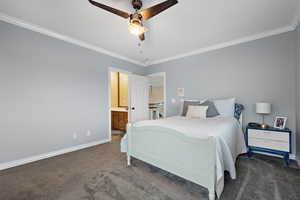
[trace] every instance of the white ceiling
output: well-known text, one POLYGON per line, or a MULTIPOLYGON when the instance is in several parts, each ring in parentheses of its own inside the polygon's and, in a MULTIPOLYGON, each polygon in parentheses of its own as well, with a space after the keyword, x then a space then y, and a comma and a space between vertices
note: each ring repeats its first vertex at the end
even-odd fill
MULTIPOLYGON (((144 23, 149 30, 146 34, 146 40, 139 45, 139 40, 127 31, 127 20, 90 5, 88 0, 30 0, 22 1, 0 0, 0 19, 42 32, 63 39, 118 57, 134 62, 146 65, 165 61, 214 49, 291 30, 295 27, 298 17, 300 2, 299 0, 187 0, 179 0, 178 4, 144 23)), ((129 12, 133 11, 129 0, 97 0, 97 1, 129 12)), ((164 0, 144 0, 144 8, 151 6, 164 0)))

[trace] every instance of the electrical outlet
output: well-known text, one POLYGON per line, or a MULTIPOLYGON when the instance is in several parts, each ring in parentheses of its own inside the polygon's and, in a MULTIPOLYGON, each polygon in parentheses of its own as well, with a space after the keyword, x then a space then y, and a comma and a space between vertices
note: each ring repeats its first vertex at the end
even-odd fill
POLYGON ((91 131, 89 129, 86 134, 86 136, 90 136, 91 135, 91 131))
POLYGON ((74 132, 73 135, 73 139, 76 140, 77 138, 78 137, 76 132, 74 132))

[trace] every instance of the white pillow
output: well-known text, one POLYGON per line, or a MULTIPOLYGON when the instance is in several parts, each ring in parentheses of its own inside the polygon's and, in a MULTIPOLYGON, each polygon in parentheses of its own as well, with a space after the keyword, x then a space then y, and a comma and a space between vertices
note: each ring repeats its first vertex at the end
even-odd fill
POLYGON ((234 117, 235 98, 231 98, 229 99, 215 100, 213 101, 220 115, 220 116, 225 117, 234 117))
POLYGON ((206 119, 206 115, 208 107, 209 106, 190 106, 192 105, 188 106, 188 110, 186 116, 189 119, 206 119))

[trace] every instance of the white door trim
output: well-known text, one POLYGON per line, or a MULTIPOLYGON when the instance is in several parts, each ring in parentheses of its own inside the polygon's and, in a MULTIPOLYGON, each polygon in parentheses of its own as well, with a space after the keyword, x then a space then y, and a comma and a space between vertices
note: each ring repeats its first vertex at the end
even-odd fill
MULTIPOLYGON (((120 72, 128 75, 128 108, 130 105, 130 88, 131 84, 130 80, 130 76, 132 73, 132 72, 117 68, 111 67, 109 67, 108 70, 108 120, 109 118, 108 123, 108 139, 111 143, 111 120, 111 106, 112 108, 111 101, 111 72, 120 72)), ((129 121, 131 116, 130 115, 129 108, 128 110, 128 121, 129 121)))
POLYGON ((167 85, 166 82, 166 72, 157 72, 159 73, 155 73, 147 75, 148 76, 163 76, 164 78, 164 84, 163 82, 164 86, 163 84, 164 90, 164 117, 166 117, 167 111, 167 106, 166 93, 167 95, 166 90, 167 90, 166 85, 167 85))

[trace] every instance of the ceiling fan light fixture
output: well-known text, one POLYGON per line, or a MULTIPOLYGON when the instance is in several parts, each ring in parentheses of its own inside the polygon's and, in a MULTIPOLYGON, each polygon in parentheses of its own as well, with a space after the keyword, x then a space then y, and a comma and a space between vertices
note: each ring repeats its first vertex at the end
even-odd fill
POLYGON ((134 19, 130 21, 128 25, 128 29, 130 33, 136 36, 138 36, 142 34, 143 34, 148 31, 147 28, 144 27, 140 20, 134 19))
POLYGON ((142 0, 130 0, 132 1, 132 5, 135 10, 134 14, 130 14, 121 10, 111 7, 93 0, 88 0, 92 5, 102 9, 119 16, 126 19, 130 18, 129 24, 128 25, 128 29, 130 33, 136 36, 138 36, 141 41, 145 41, 145 34, 148 30, 143 25, 142 21, 144 20, 148 20, 153 17, 173 6, 178 3, 178 0, 166 0, 160 3, 148 8, 141 11, 139 10, 142 8, 143 4, 142 0))

